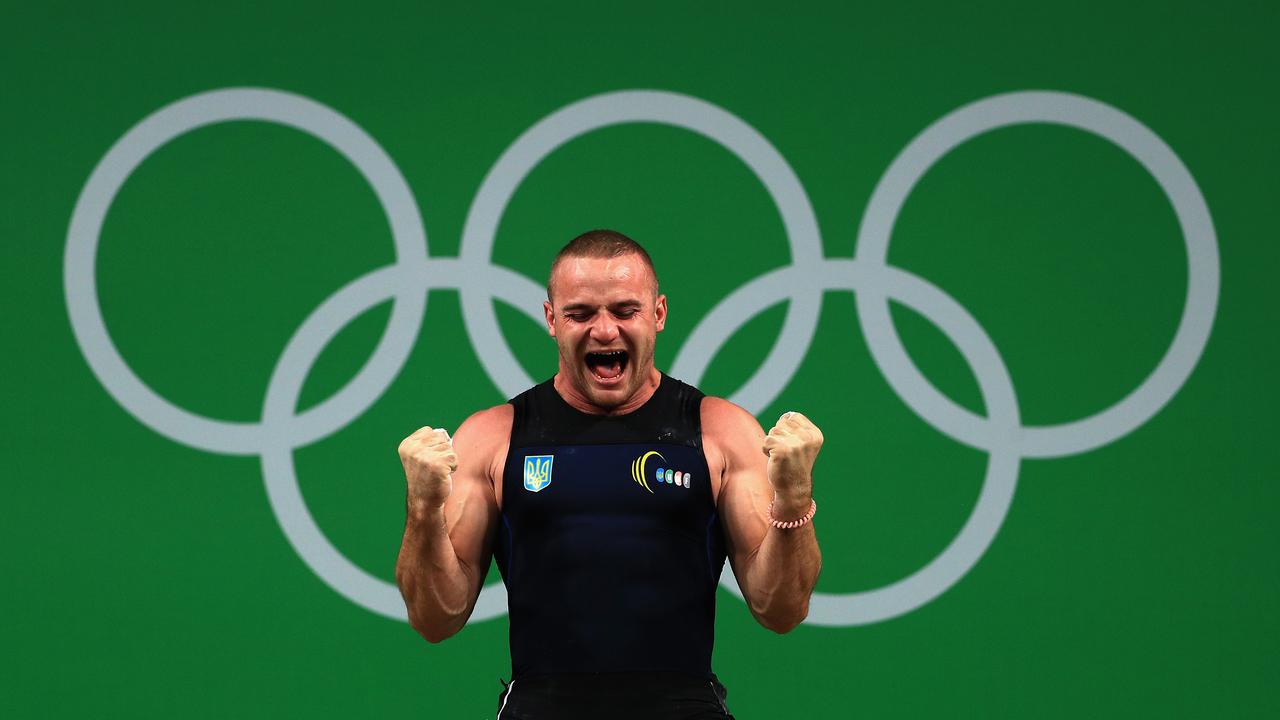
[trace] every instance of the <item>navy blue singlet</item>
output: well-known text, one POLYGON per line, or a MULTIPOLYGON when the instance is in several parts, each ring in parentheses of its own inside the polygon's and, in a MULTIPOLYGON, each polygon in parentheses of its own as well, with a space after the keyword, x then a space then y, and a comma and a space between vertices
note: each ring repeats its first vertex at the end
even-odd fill
POLYGON ((726 556, 721 526, 713 500, 707 463, 702 448, 700 414, 701 391, 664 374, 654 395, 636 411, 617 418, 585 414, 568 405, 547 380, 509 401, 516 408, 503 478, 501 523, 494 555, 508 591, 512 679, 537 674, 666 671, 711 678, 715 593, 726 556))

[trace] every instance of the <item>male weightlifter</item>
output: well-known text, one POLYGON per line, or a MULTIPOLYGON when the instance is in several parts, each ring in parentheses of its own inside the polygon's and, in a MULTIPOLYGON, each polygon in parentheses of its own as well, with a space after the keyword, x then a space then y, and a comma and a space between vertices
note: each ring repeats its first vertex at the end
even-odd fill
POLYGON ((822 561, 814 529, 811 471, 823 440, 820 430, 800 413, 786 412, 766 435, 750 413, 724 399, 710 397, 654 368, 654 344, 668 314, 650 255, 629 237, 599 229, 574 238, 553 260, 544 317, 560 353, 557 375, 505 403, 471 415, 451 437, 443 430, 423 426, 398 447, 407 480, 407 522, 395 573, 413 627, 429 642, 438 643, 462 629, 474 608, 493 555, 508 589, 512 678, 498 699, 498 720, 589 718, 730 718, 725 690, 711 670, 716 586, 727 556, 756 621, 777 633, 787 633, 805 618, 822 561))

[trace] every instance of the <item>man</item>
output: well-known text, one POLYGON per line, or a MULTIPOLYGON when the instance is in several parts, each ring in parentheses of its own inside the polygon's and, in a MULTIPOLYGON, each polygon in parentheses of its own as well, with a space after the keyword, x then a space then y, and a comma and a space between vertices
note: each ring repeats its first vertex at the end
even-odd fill
POLYGON ((784 634, 804 620, 822 562, 814 530, 811 471, 823 436, 802 414, 787 412, 767 435, 750 413, 723 399, 710 397, 654 368, 654 344, 668 314, 648 252, 623 234, 597 229, 572 240, 555 258, 550 274, 544 318, 560 352, 557 375, 504 404, 476 413, 461 424, 452 440, 444 430, 422 427, 398 446, 408 485, 407 521, 396 573, 412 626, 431 643, 440 642, 463 628, 481 591, 493 552, 508 589, 512 680, 499 698, 499 720, 590 718, 729 718, 724 689, 710 669, 715 592, 726 555, 753 616, 767 629, 784 634))

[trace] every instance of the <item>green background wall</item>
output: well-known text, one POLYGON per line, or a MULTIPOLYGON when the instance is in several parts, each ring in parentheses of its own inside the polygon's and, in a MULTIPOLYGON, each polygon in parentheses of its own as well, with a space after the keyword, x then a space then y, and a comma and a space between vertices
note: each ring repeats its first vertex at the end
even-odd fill
MULTIPOLYGON (((508 145, 547 114, 598 93, 640 88, 676 92, 711 102, 757 129, 790 164, 814 208, 826 257, 853 258, 862 211, 884 171, 915 135, 954 109, 1003 92, 1046 89, 1088 96, 1133 116, 1170 145, 1204 194, 1217 235, 1222 277, 1211 335, 1195 368, 1166 405, 1132 432, 1083 452, 1022 460, 1008 517, 977 564, 945 592, 913 611, 874 623, 803 627, 779 637, 756 625, 739 599, 721 589, 715 664, 737 717, 1277 717, 1280 665, 1276 384, 1277 160, 1279 10, 1274 3, 966 3, 809 7, 667 2, 649 8, 474 4, 468 9, 368 2, 343 8, 304 3, 226 3, 178 10, 169 3, 7 5, 0 29, 0 222, 4 349, 0 524, 3 571, 0 715, 7 717, 492 717, 508 666, 505 616, 475 623, 439 646, 334 591, 294 552, 269 504, 257 454, 205 451, 159 434, 116 401, 91 370, 70 326, 63 274, 71 212, 94 167, 131 127, 171 102, 220 87, 269 87, 311 98, 352 120, 388 153, 412 190, 433 257, 454 258, 476 188, 508 145)), ((894 228, 888 261, 943 289, 984 328, 1008 370, 1024 426, 1055 425, 1097 414, 1133 391, 1159 362, 1177 329, 1188 287, 1188 259, 1179 225, 1161 188, 1130 155, 1095 135, 1060 125, 1028 124, 984 133, 945 155, 913 189, 894 228)), ((395 259, 387 219, 365 180, 343 157, 311 135, 266 122, 229 122, 192 131, 161 147, 129 177, 107 212, 94 271, 109 336, 138 377, 172 404, 221 421, 258 422, 272 370, 295 329, 336 289, 395 259)), ((589 133, 557 149, 521 183, 499 224, 492 262, 540 282, 556 248, 587 227, 617 227, 651 247, 672 311, 656 355, 668 370, 697 323, 727 294, 791 259, 779 211, 744 163, 708 138, 669 125, 625 124, 589 133)), ((977 501, 989 455, 935 430, 896 395, 871 358, 850 291, 825 291, 816 334, 798 371, 759 416, 766 427, 785 409, 804 410, 828 436, 815 477, 824 594, 873 590, 913 574, 951 543, 977 501)), ((466 334, 457 289, 432 289, 414 349, 388 389, 350 423, 292 453, 305 503, 325 537, 368 575, 391 582, 402 529, 404 480, 394 447, 421 424, 455 427, 473 410, 505 400, 466 334)), ((892 317, 914 362, 943 393, 975 413, 986 413, 973 370, 931 321, 895 303, 892 317)), ((365 312, 324 349, 301 391, 303 409, 324 401, 360 369, 387 325, 390 302, 365 312)), ((757 369, 783 326, 785 302, 760 313, 714 357, 701 388, 728 397, 757 369)), ((497 304, 502 331, 528 375, 541 380, 555 371, 553 343, 517 310, 497 304)))

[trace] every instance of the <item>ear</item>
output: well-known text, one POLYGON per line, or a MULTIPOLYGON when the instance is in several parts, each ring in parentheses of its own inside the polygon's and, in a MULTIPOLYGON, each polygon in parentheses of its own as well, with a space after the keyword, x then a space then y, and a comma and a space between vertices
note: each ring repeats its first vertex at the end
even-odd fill
POLYGON ((551 337, 555 337, 556 335, 554 320, 554 311, 551 303, 549 300, 543 302, 544 308, 544 313, 547 326, 548 332, 551 337))
POLYGON ((667 315, 667 299, 665 295, 659 295, 655 302, 655 311, 656 331, 660 332, 664 328, 667 315))

